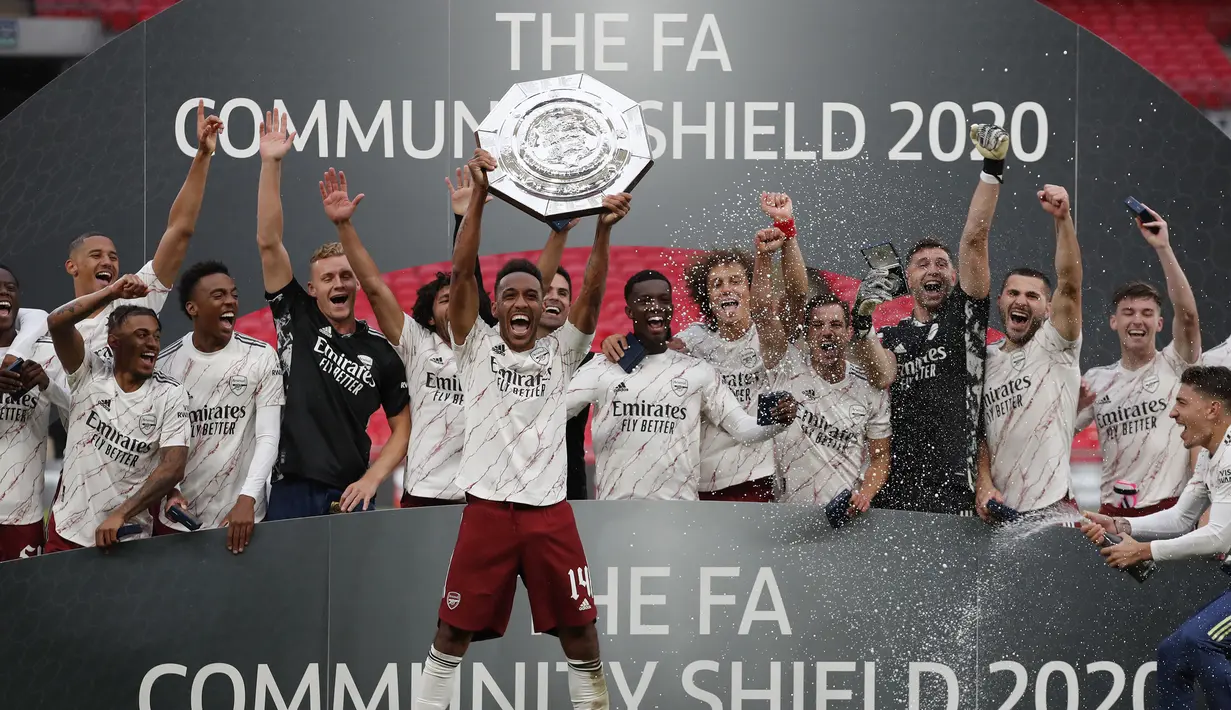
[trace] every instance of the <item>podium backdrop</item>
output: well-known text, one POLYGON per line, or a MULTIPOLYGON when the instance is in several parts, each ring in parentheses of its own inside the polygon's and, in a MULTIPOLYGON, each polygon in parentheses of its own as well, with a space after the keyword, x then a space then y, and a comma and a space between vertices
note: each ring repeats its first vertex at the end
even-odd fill
MULTIPOLYGON (((1168 564, 1144 586, 1103 565, 1095 549, 1074 529, 1054 528, 1026 538, 992 531, 978 520, 879 510, 840 532, 830 529, 820 510, 767 504, 587 502, 575 506, 590 565, 587 576, 599 605, 602 652, 614 708, 858 709, 1130 710, 1154 707, 1153 648, 1181 621, 1224 590, 1227 580, 1212 563, 1168 564)), ((423 658, 430 644, 460 508, 389 511, 259 525, 250 550, 232 557, 219 531, 122 544, 110 555, 89 549, 0 565, 0 684, 5 708, 106 708, 110 710, 409 709, 423 658)), ((456 710, 569 708, 564 660, 554 637, 532 635, 525 594, 521 590, 506 638, 473 645, 462 668, 456 710)))

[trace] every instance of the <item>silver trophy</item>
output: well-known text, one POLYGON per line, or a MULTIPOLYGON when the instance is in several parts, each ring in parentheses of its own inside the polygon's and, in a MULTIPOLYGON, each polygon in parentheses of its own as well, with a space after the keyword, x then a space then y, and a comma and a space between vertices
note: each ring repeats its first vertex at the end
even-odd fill
POLYGON ((516 207, 558 228, 575 217, 601 213, 603 195, 631 191, 653 164, 640 104, 584 73, 514 84, 476 129, 476 142, 495 157, 498 167, 489 174, 490 191, 516 207))

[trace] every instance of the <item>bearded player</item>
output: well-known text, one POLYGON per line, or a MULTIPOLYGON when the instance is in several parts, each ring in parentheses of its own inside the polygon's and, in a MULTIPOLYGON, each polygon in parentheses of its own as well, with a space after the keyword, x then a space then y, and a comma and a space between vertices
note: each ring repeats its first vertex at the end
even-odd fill
MULTIPOLYGON (((109 301, 97 311, 80 320, 76 327, 83 337, 86 349, 92 352, 105 348, 109 336, 108 317, 111 311, 123 305, 142 306, 159 313, 184 261, 202 206, 211 159, 224 124, 215 116, 205 116, 204 102, 200 100, 197 111, 197 129, 198 147, 186 179, 171 208, 167 225, 152 259, 135 274, 149 289, 142 297, 128 301, 109 301)), ((99 232, 88 232, 72 241, 64 270, 73 278, 74 295, 76 299, 105 289, 114 283, 120 273, 119 256, 111 239, 99 232)), ((20 348, 10 351, 9 356, 29 359, 30 353, 20 348)))
POLYGON ((1173 308, 1172 341, 1160 351, 1156 347, 1157 334, 1163 329, 1162 297, 1152 285, 1140 282, 1128 283, 1115 291, 1110 326, 1119 336, 1121 359, 1115 363, 1086 371, 1076 430, 1082 430, 1096 422, 1102 455, 1101 514, 1112 516, 1137 517, 1174 506, 1191 473, 1189 452, 1179 445, 1177 424, 1166 415, 1173 403, 1182 372, 1201 358, 1201 336, 1196 299, 1171 245, 1167 223, 1154 212, 1154 219, 1147 223, 1135 218, 1141 235, 1158 256, 1166 280, 1167 292, 1173 308))
POLYGON ((68 393, 50 339, 36 335, 46 330, 46 314, 42 318, 41 327, 30 321, 19 325, 19 318, 43 312, 20 308, 20 284, 10 267, 0 265, 0 358, 4 358, 19 336, 37 336, 27 350, 33 353, 32 359, 22 361, 16 372, 3 371, 6 377, 0 389, 0 561, 35 556, 42 551, 44 544, 43 504, 44 478, 48 433, 53 403, 62 412, 68 409, 68 393))
POLYGON ((930 238, 920 241, 907 253, 906 282, 914 303, 911 316, 873 336, 872 317, 876 306, 894 296, 894 283, 886 272, 874 269, 861 284, 853 311, 854 337, 850 353, 875 387, 891 391, 892 457, 889 478, 876 500, 877 507, 967 515, 973 515, 978 453, 979 411, 982 393, 990 297, 989 232, 1001 188, 1010 135, 998 126, 971 126, 971 139, 984 161, 960 240, 957 265, 945 243, 930 238))
MULTIPOLYGON (((759 395, 765 392, 770 381, 761 353, 758 330, 752 316, 753 258, 743 251, 720 249, 704 253, 686 269, 685 278, 691 296, 701 312, 702 321, 685 329, 671 344, 711 364, 748 412, 755 412, 759 395)), ((740 443, 721 428, 702 420, 701 500, 766 502, 774 500, 774 454, 772 442, 740 443)), ((809 280, 796 237, 792 200, 783 193, 763 193, 760 208, 789 239, 783 249, 783 277, 793 283, 787 294, 797 294, 784 305, 787 333, 794 333, 802 320, 809 280)), ((618 361, 627 345, 619 333, 604 340, 603 350, 610 361, 618 361)))
POLYGON ((1053 218, 1055 233, 1055 269, 1057 280, 1054 291, 1048 277, 1037 269, 1019 268, 1006 275, 997 303, 1005 328, 1005 339, 987 348, 987 369, 983 400, 983 413, 989 466, 981 467, 977 491, 977 512, 988 521, 987 501, 994 499, 1020 512, 1039 510, 1071 498, 1070 453, 1080 378, 1082 260, 1066 189, 1048 184, 1037 195, 1042 207, 1053 218))
MULTIPOLYGON (((780 229, 772 228, 758 232, 756 266, 753 286, 754 314, 759 329, 761 350, 774 389, 788 391, 799 403, 799 414, 789 429, 775 440, 775 461, 784 488, 778 500, 789 503, 826 505, 845 493, 851 494, 848 515, 866 512, 888 476, 890 453, 889 394, 870 385, 862 371, 847 361, 844 351, 852 336, 848 307, 831 294, 823 294, 809 301, 806 310, 806 345, 792 345, 778 305, 799 294, 783 294, 772 277, 774 254, 782 252, 786 239, 780 229)), ((794 288, 789 280, 784 287, 794 288)))
MULTIPOLYGON (((1104 530, 1123 537, 1120 543, 1101 550, 1109 565, 1122 569, 1145 560, 1167 561, 1220 554, 1231 548, 1231 371, 1224 367, 1194 366, 1185 370, 1170 414, 1180 429, 1179 438, 1186 450, 1199 450, 1196 471, 1174 507, 1137 518, 1087 513, 1081 528, 1094 543, 1102 543, 1104 530), (1208 509, 1210 523, 1194 530, 1200 516, 1208 509), (1134 537, 1157 538, 1152 542, 1138 542, 1134 537)), ((1158 706, 1161 710, 1187 710, 1196 706, 1193 681, 1201 683, 1208 708, 1231 708, 1231 634, 1227 633, 1231 612, 1231 592, 1226 592, 1185 622, 1159 646, 1156 679, 1158 706)))
POLYGON ((587 564, 572 512, 565 499, 564 398, 573 373, 592 342, 606 279, 611 227, 629 212, 629 195, 605 196, 581 292, 567 322, 545 339, 534 338, 543 308, 542 273, 525 259, 508 262, 497 275, 493 300, 498 329, 478 321, 477 285, 474 278, 489 171, 498 167, 491 155, 479 148, 468 165, 474 184, 471 202, 454 250, 448 318, 468 415, 457 484, 468 496, 439 611, 440 622, 413 706, 414 710, 442 710, 448 706, 457 678, 457 667, 472 640, 500 637, 507 627, 518 575, 526 586, 536 630, 558 635, 568 663, 570 697, 575 708, 605 710, 609 705, 594 622, 596 617, 587 564))
POLYGON ((181 308, 192 321, 192 332, 161 351, 157 370, 183 384, 190 400, 191 445, 184 481, 170 497, 154 522, 156 534, 187 531, 182 524, 167 517, 170 505, 177 504, 201 523, 203 529, 228 528, 227 548, 238 555, 250 542, 254 524, 264 518, 266 503, 265 492, 278 449, 284 392, 281 368, 274 349, 262 341, 233 331, 240 304, 237 288, 224 263, 209 261, 191 265, 183 274, 178 285, 181 308))
POLYGON ((67 373, 72 401, 67 424, 67 442, 60 484, 49 519, 46 552, 54 552, 92 546, 107 547, 117 542, 120 528, 132 520, 142 528, 136 537, 147 537, 152 529, 148 509, 183 480, 189 445, 188 396, 181 384, 155 370, 160 348, 161 327, 157 315, 147 307, 128 305, 108 310, 107 356, 88 350, 77 325, 83 320, 121 300, 134 300, 147 296, 149 288, 139 276, 126 275, 108 286, 60 307, 48 317, 48 326, 58 359, 67 373))
POLYGON ((624 499, 697 500, 700 466, 701 422, 708 421, 740 443, 750 444, 771 439, 795 419, 796 402, 789 397, 776 404, 773 425, 759 426, 755 416, 749 415, 709 363, 669 348, 673 310, 671 285, 665 276, 649 269, 633 275, 625 285, 625 312, 632 322, 634 336, 647 353, 631 371, 600 357, 583 366, 571 383, 566 403, 571 417, 593 403, 595 411, 591 428, 596 456, 597 498, 601 500, 624 499))

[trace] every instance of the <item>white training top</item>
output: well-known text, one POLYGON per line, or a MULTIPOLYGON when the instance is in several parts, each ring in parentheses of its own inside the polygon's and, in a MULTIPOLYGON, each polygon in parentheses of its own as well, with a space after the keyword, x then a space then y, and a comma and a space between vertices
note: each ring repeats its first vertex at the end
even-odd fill
POLYGON ((809 354, 801 347, 789 346, 781 362, 770 373, 771 388, 790 392, 799 404, 796 420, 775 442, 777 468, 784 482, 782 502, 801 504, 826 504, 844 490, 856 490, 864 472, 868 440, 889 439, 891 434, 889 397, 887 392, 871 386, 862 370, 848 361, 843 379, 832 384, 813 370, 809 354))
MULTIPOLYGON (((50 339, 45 337, 36 341, 30 349, 31 355, 29 359, 41 365, 51 381, 45 392, 36 387, 18 397, 0 392, 0 525, 25 525, 43 521, 44 472, 49 427, 53 403, 62 413, 70 407, 67 382, 50 339)), ((8 354, 9 348, 0 348, 0 361, 8 354)))
POLYGON ((156 313, 160 313, 167 299, 170 288, 159 281, 154 271, 153 262, 149 261, 134 275, 149 288, 147 295, 140 298, 127 300, 117 300, 107 304, 97 316, 80 321, 76 327, 82 337, 87 352, 96 352, 104 349, 107 354, 103 357, 109 357, 110 352, 107 346, 107 319, 113 311, 122 306, 139 306, 148 307, 156 313))
POLYGON ((696 500, 701 458, 701 425, 707 421, 741 442, 765 441, 786 428, 782 426, 759 426, 707 362, 670 349, 662 354, 648 354, 630 374, 605 358, 596 358, 580 369, 571 383, 567 398, 568 417, 574 417, 589 404, 595 405, 591 428, 596 457, 597 499, 696 500))
MULTIPOLYGON (((728 341, 706 325, 698 323, 690 326, 677 336, 687 347, 690 354, 711 364, 723 381, 732 391, 746 412, 755 416, 758 396, 767 390, 769 378, 761 353, 758 333, 754 324, 740 339, 728 341)), ((709 422, 702 422, 701 465, 699 491, 712 492, 774 475, 773 443, 768 441, 743 445, 719 427, 709 422)))
POLYGON ((538 506, 549 506, 564 500, 566 492, 565 396, 569 383, 593 341, 593 334, 585 334, 568 322, 546 337, 539 339, 531 350, 517 353, 508 347, 495 328, 477 319, 463 343, 456 348, 457 366, 463 389, 465 413, 465 436, 456 484, 461 490, 482 499, 538 506))
MULTIPOLYGON (((157 371, 134 392, 124 392, 116 382, 111 361, 88 351, 79 368, 68 375, 71 398, 71 410, 67 431, 67 443, 59 491, 52 508, 56 529, 63 538, 83 546, 94 546, 95 531, 111 512, 139 490, 160 462, 160 450, 167 447, 187 447, 189 443, 188 395, 181 384, 157 371)), ((142 537, 150 535, 152 524, 148 511, 140 511, 132 520, 143 527, 142 537)))
POLYGON ((1180 427, 1169 417, 1180 382, 1180 376, 1188 365, 1179 357, 1173 344, 1169 344, 1146 365, 1135 370, 1125 369, 1121 360, 1111 365, 1091 368, 1083 376, 1096 395, 1095 403, 1078 414, 1075 431, 1082 431, 1092 422, 1096 423, 1102 456, 1101 502, 1117 506, 1123 505, 1122 497, 1114 492, 1114 483, 1124 480, 1138 485, 1136 507, 1145 507, 1179 495, 1189 479, 1189 456, 1179 437, 1180 427))
POLYGON ((991 460, 991 474, 994 485, 1004 495, 1006 504, 1022 512, 1043 508, 1071 496, 1070 458, 1080 381, 1079 359, 1081 339, 1070 341, 1064 339, 1048 319, 1025 346, 1010 352, 1002 351, 1003 340, 988 347, 983 404, 984 427, 991 460))

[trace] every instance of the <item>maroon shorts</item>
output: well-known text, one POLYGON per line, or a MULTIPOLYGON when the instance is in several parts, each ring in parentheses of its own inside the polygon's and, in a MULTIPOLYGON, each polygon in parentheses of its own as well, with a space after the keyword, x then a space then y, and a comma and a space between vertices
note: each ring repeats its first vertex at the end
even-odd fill
POLYGON ((1115 506, 1108 504, 1101 504, 1099 511, 1100 514, 1113 517, 1140 517, 1169 509, 1175 505, 1179 498, 1168 498, 1148 506, 1133 508, 1127 508, 1115 506))
POLYGON ((0 561, 6 561, 37 556, 42 552, 45 543, 44 532, 44 525, 42 521, 23 525, 0 525, 0 561))
POLYGON ((700 500, 707 501, 748 502, 774 502, 774 476, 769 476, 715 491, 701 491, 698 495, 700 500))
POLYGON ((163 523, 156 512, 152 516, 153 520, 152 529, 152 536, 160 536, 167 535, 182 534, 183 531, 173 528, 163 523))
POLYGON ((414 496, 404 492, 401 497, 399 508, 426 507, 461 504, 465 501, 421 497, 414 496))
POLYGON ((594 622, 597 616, 591 586, 588 566, 571 507, 566 501, 544 507, 494 502, 470 497, 464 509, 439 611, 439 620, 458 629, 473 632, 475 640, 498 638, 505 634, 511 614, 517 580, 520 576, 527 591, 535 630, 541 633, 554 633, 559 627, 580 627, 594 622))
POLYGON ((71 550, 82 549, 82 546, 65 539, 57 532, 54 516, 50 516, 48 523, 46 544, 44 548, 44 553, 50 553, 67 551, 71 550))

